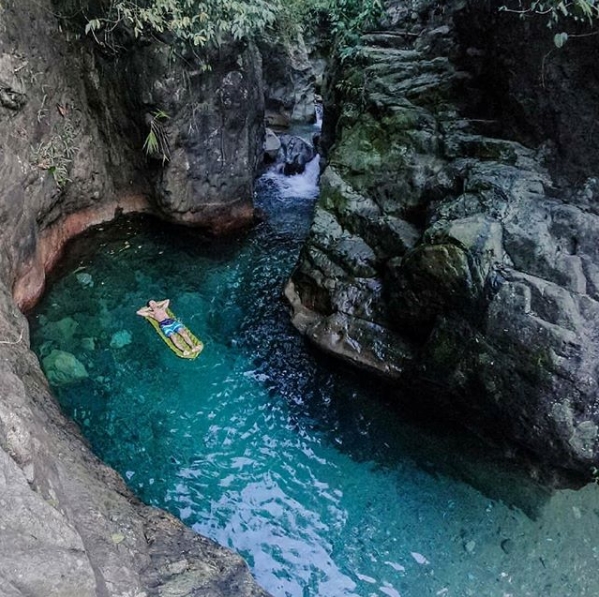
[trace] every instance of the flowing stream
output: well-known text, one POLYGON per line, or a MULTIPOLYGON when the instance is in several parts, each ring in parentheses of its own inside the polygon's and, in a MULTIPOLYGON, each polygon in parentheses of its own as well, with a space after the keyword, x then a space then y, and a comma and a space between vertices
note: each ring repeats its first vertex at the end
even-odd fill
POLYGON ((194 232, 138 217, 91 231, 75 242, 31 319, 33 347, 47 368, 63 410, 79 424, 98 455, 121 473, 143 501, 170 510, 197 531, 243 554, 259 582, 276 597, 422 596, 577 597, 599 595, 599 488, 593 484, 580 491, 548 492, 465 434, 432 423, 408 421, 390 401, 390 389, 314 352, 292 327, 281 293, 309 228, 317 187, 318 163, 313 161, 305 174, 286 178, 272 171, 259 180, 257 202, 269 217, 247 234, 234 239, 206 240, 194 232), (149 299, 171 298, 173 310, 206 344, 203 354, 194 362, 177 358, 135 311, 149 299), (57 350, 75 355, 86 371, 74 369, 71 384, 50 369, 57 350))

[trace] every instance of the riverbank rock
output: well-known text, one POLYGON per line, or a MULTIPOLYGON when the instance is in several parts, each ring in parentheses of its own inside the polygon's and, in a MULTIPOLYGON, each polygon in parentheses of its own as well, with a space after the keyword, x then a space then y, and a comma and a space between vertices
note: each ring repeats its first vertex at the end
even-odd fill
POLYGON ((264 146, 265 161, 271 162, 275 161, 281 147, 281 142, 278 136, 270 129, 266 129, 265 133, 265 137, 264 146))
POLYGON ((220 49, 212 58, 210 72, 199 74, 182 61, 174 71, 171 65, 172 55, 167 48, 161 51, 158 57, 151 57, 154 64, 160 65, 159 71, 147 79, 142 65, 138 65, 140 71, 140 84, 151 103, 143 107, 150 116, 155 109, 165 109, 169 116, 163 125, 165 135, 169 138, 168 159, 156 181, 156 205, 165 219, 208 229, 212 233, 220 233, 248 226, 253 222, 253 187, 255 175, 263 157, 262 141, 264 137, 264 97, 262 85, 262 61, 257 48, 251 44, 232 45, 220 49))
POLYGON ((315 75, 314 68, 310 60, 308 50, 302 36, 298 35, 295 39, 284 42, 273 39, 264 39, 259 46, 264 60, 264 89, 267 125, 280 129, 286 128, 292 123, 311 123, 315 121, 315 100, 314 91, 315 75))
POLYGON ((552 46, 551 33, 487 8, 452 1, 441 12, 434 2, 422 1, 408 11, 401 3, 388 2, 386 29, 364 35, 357 59, 335 66, 325 99, 326 112, 321 143, 328 162, 311 232, 287 290, 296 326, 323 349, 411 388, 421 407, 459 421, 480 434, 532 454, 536 461, 562 478, 590 479, 592 468, 599 465, 599 358, 598 225, 592 178, 580 184, 581 177, 594 175, 599 154, 594 138, 584 149, 573 146, 587 138, 564 133, 589 119, 597 77, 592 75, 573 111, 561 109, 598 40, 588 38, 579 49, 545 61, 552 46), (534 130, 525 127, 522 113, 549 112, 554 104, 555 126, 543 129, 540 116, 531 116, 534 130), (548 89, 530 94, 543 67, 548 89), (507 102, 513 107, 511 118, 502 107, 507 102))

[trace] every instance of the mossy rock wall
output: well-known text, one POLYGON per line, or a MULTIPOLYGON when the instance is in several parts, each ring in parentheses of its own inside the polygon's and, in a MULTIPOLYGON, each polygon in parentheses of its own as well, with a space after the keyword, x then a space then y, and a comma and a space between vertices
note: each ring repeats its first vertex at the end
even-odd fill
MULTIPOLYGON (((492 6, 420 1, 408 11, 391 2, 381 30, 364 35, 357 56, 331 69, 323 138, 327 164, 312 229, 288 288, 297 326, 324 349, 416 390, 429 409, 460 421, 482 435, 534 454, 541 465, 586 479, 599 461, 598 333, 599 329, 597 185, 590 160, 580 158, 581 148, 566 150, 563 132, 572 118, 587 119, 594 105, 577 103, 578 116, 559 111, 559 125, 542 129, 540 118, 534 119, 535 134, 519 126, 519 119, 499 110, 480 112, 484 99, 493 96, 497 108, 502 90, 509 94, 516 80, 525 87, 505 105, 515 105, 536 82, 534 69, 542 67, 538 47, 551 47, 553 32, 498 15, 492 6), (559 185, 548 166, 566 154, 571 156, 559 172, 587 176, 559 185), (371 347, 377 343, 395 347, 379 359, 371 347), (353 337, 353 329, 370 325, 371 336, 353 337), (336 349, 335 338, 341 337, 356 350, 336 349), (336 337, 321 334, 328 322, 335 325, 336 337), (521 59, 515 73, 501 70, 521 59), (503 88, 488 87, 491 79, 504 82, 503 88), (503 40, 520 38, 511 48, 503 40)), ((550 72, 562 65, 562 88, 579 81, 575 75, 588 58, 586 43, 557 59, 550 72)), ((545 112, 551 104, 551 95, 535 91, 528 95, 545 112)), ((554 102, 555 115, 564 97, 560 92, 554 102)), ((592 142, 587 151, 596 153, 592 142)))

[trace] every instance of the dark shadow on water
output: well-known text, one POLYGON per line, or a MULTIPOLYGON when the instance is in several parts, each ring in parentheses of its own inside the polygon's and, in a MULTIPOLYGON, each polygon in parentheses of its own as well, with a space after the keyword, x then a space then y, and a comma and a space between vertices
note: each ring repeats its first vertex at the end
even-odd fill
MULTIPOLYGON (((130 247, 125 248, 130 240, 141 234, 151 237, 155 243, 162 246, 163 250, 177 254, 182 254, 192 257, 209 255, 213 258, 224 262, 232 260, 243 244, 247 231, 226 237, 212 237, 197 229, 166 222, 150 215, 129 215, 117 217, 113 222, 92 227, 67 243, 59 263, 49 274, 47 279, 49 291, 55 281, 76 270, 91 264, 99 249, 113 245, 116 256, 130 247)), ((118 269, 119 263, 115 262, 114 267, 118 269)), ((154 259, 154 254, 147 258, 154 259)))
MULTIPOLYGON (((304 348, 305 368, 309 370, 310 389, 300 380, 290 377, 270 379, 269 384, 273 395, 284 395, 290 405, 290 410, 299 427, 309 426, 325 433, 330 444, 356 461, 371 462, 378 468, 390 470, 408 459, 434 477, 445 476, 466 483, 489 498, 521 510, 532 519, 536 519, 553 493, 551 488, 537 481, 529 475, 529 469, 519 462, 507 457, 502 449, 485 442, 458 424, 437 418, 419 408, 413 408, 408 405, 414 397, 405 395, 401 389, 376 377, 357 371, 307 344, 304 348)), ((272 361, 265 365, 272 366, 272 361)))

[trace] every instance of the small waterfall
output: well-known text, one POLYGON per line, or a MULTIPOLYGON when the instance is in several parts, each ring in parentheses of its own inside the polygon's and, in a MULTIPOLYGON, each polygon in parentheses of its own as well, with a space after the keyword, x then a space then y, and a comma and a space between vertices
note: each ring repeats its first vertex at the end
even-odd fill
POLYGON ((316 118, 314 126, 316 129, 320 131, 322 127, 323 115, 323 104, 320 102, 315 102, 315 118, 316 118))
POLYGON ((319 192, 320 156, 314 151, 315 155, 310 161, 306 162, 304 171, 296 174, 286 175, 283 171, 285 164, 286 147, 298 139, 310 148, 310 154, 315 143, 315 137, 320 133, 323 115, 323 106, 321 102, 315 102, 315 109, 316 121, 310 126, 296 126, 286 134, 277 136, 282 140, 284 150, 279 150, 276 160, 261 177, 261 181, 274 186, 281 199, 294 198, 315 199, 319 192))
POLYGON ((317 197, 319 190, 319 180, 320 170, 319 163, 321 157, 317 154, 311 161, 306 164, 305 169, 303 173, 288 176, 282 173, 280 164, 275 165, 263 175, 262 179, 266 181, 270 181, 276 188, 282 198, 298 198, 313 199, 317 197))

